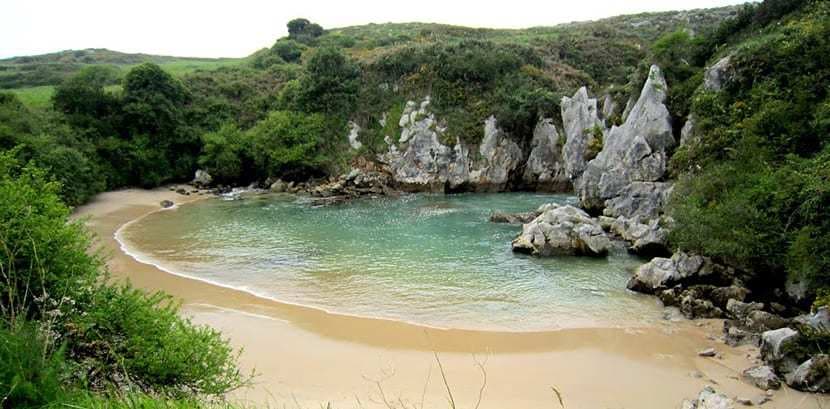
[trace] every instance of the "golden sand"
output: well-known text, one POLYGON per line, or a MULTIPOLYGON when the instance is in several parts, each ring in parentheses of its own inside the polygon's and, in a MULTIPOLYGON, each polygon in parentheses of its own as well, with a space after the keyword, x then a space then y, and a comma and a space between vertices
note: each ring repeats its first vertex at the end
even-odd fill
MULTIPOLYGON (((241 364, 246 371, 257 371, 253 386, 233 393, 230 398, 266 408, 320 408, 331 402, 333 408, 449 408, 448 394, 435 355, 439 358, 457 408, 475 408, 481 395, 480 409, 560 408, 558 393, 566 408, 628 408, 639 409, 680 407, 681 399, 694 397, 706 384, 731 397, 753 398, 764 392, 740 380, 740 370, 756 364, 757 348, 731 348, 716 340, 721 334, 722 320, 666 322, 647 328, 607 328, 573 329, 534 333, 488 332, 432 329, 395 321, 351 317, 259 298, 246 293, 170 274, 151 265, 140 263, 122 251, 114 235, 122 225, 159 209, 161 200, 170 200, 181 205, 207 196, 183 196, 165 188, 154 190, 125 190, 100 194, 92 202, 76 210, 74 217, 83 217, 109 258, 108 264, 115 280, 128 280, 140 288, 167 292, 183 300, 183 312, 195 321, 221 330, 242 351, 241 364), (717 348, 720 358, 699 358, 696 352, 711 347, 717 348)), ((763 408, 830 408, 830 399, 783 388, 763 408)))

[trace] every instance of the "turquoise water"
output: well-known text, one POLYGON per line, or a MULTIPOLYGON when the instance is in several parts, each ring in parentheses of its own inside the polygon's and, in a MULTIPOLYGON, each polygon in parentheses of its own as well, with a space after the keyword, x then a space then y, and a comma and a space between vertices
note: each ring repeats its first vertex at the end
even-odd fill
POLYGON ((177 273, 245 290, 264 297, 319 308, 331 312, 400 320, 431 326, 491 330, 527 331, 590 326, 623 326, 640 324, 656 319, 661 313, 654 299, 624 290, 631 270, 643 262, 620 249, 603 259, 568 257, 541 259, 512 253, 509 242, 520 232, 522 226, 493 224, 487 220, 492 211, 526 211, 548 202, 573 203, 573 196, 514 193, 509 194, 410 195, 399 198, 362 199, 342 206, 313 208, 305 200, 286 195, 251 196, 239 201, 212 199, 153 214, 122 229, 119 236, 143 260, 159 264, 177 273))

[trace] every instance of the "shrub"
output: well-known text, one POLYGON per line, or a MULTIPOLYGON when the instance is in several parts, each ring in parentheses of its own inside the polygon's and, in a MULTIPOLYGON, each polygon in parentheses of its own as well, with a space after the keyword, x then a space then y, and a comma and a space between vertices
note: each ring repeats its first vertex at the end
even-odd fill
POLYGON ((39 408, 60 398, 63 394, 62 382, 67 375, 68 365, 63 358, 63 350, 54 351, 42 332, 37 328, 37 324, 29 322, 19 322, 8 328, 0 327, 0 392, 0 408, 39 408))
POLYGON ((93 385, 105 385, 109 383, 135 385, 148 392, 162 393, 173 396, 185 396, 192 394, 221 395, 242 385, 245 381, 236 366, 237 355, 217 331, 205 326, 196 326, 178 314, 178 304, 169 296, 162 293, 147 294, 128 285, 122 286, 101 285, 93 287, 79 297, 76 303, 65 308, 58 328, 69 348, 69 357, 81 363, 88 377, 87 382, 93 385))
POLYGON ((286 175, 290 177, 301 177, 320 173, 321 169, 326 165, 328 152, 322 149, 325 143, 325 136, 329 134, 329 129, 326 117, 320 114, 307 114, 289 111, 275 111, 249 131, 249 136, 254 147, 254 157, 257 167, 268 176, 286 175))
POLYGON ((91 283, 97 276, 101 263, 98 257, 88 253, 91 241, 90 236, 78 221, 69 221, 69 209, 59 200, 60 184, 48 181, 45 172, 30 166, 21 167, 12 152, 0 154, 0 265, 4 266, 4 272, 0 278, 2 285, 0 292, 0 310, 4 319, 9 323, 32 318, 41 318, 43 312, 35 299, 49 297, 54 298, 71 297, 82 287, 91 283))
POLYGON ((210 173, 218 183, 230 183, 249 180, 254 176, 252 148, 249 139, 234 124, 227 124, 215 132, 210 132, 202 135, 203 151, 199 158, 199 165, 210 173))

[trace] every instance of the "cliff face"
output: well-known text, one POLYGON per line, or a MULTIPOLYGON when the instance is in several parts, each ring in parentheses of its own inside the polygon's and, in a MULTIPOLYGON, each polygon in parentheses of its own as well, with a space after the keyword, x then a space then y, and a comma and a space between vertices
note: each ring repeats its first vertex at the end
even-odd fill
MULTIPOLYGON (((385 164, 397 185, 407 191, 449 192, 466 191, 493 192, 523 189, 558 192, 565 192, 575 188, 583 208, 614 217, 640 217, 649 220, 659 216, 671 190, 671 185, 664 181, 669 150, 676 145, 666 101, 667 85, 659 68, 654 65, 636 103, 632 107, 624 124, 606 130, 597 107, 597 100, 588 96, 588 90, 583 87, 571 98, 564 97, 561 104, 563 131, 558 130, 552 118, 540 118, 531 137, 518 138, 503 131, 492 116, 483 123, 484 137, 479 145, 471 145, 457 139, 453 145, 442 144, 446 130, 431 109, 429 96, 420 102, 409 101, 399 121, 400 135, 386 137, 388 151, 379 156, 379 161, 385 164), (530 140, 529 146, 520 146, 517 140, 530 140)), ((357 137, 352 133, 349 138, 352 143, 357 137)))

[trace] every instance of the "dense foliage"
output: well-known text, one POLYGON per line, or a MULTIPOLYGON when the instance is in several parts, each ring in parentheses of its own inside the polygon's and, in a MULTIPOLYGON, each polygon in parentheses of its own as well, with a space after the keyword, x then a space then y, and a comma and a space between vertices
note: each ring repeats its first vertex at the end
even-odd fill
POLYGON ((816 287, 830 286, 830 139, 828 131, 830 67, 830 4, 823 1, 768 1, 745 9, 736 20, 714 34, 720 41, 738 41, 717 56, 731 55, 725 88, 719 92, 700 89, 694 96, 691 109, 696 121, 695 138, 674 156, 672 166, 682 177, 675 194, 674 216, 679 224, 672 236, 678 246, 720 258, 736 266, 758 273, 772 283, 780 283, 787 278, 806 280, 816 287), (725 32, 731 32, 731 37, 723 37, 725 32))
POLYGON ((212 395, 218 396, 241 385, 244 380, 236 367, 236 355, 215 330, 194 325, 177 314, 177 304, 164 294, 149 294, 121 284, 109 284, 101 261, 91 250, 91 239, 79 221, 69 221, 69 210, 58 197, 59 183, 46 180, 46 173, 30 165, 21 166, 14 150, 0 155, 0 288, 0 405, 5 408, 39 407, 72 394, 76 388, 102 390, 127 387, 148 393, 178 397, 212 395))

